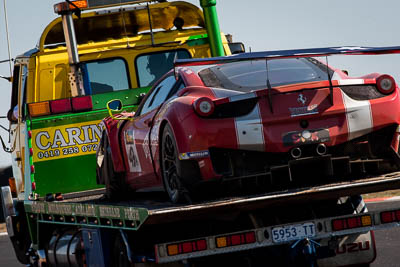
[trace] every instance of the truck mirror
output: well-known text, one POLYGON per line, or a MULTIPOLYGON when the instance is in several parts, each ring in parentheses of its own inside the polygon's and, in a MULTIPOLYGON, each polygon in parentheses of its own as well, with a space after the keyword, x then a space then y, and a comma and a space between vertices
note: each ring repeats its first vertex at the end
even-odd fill
POLYGON ((236 42, 232 43, 228 43, 230 49, 232 54, 237 54, 246 52, 245 51, 245 47, 243 43, 239 42, 236 42))

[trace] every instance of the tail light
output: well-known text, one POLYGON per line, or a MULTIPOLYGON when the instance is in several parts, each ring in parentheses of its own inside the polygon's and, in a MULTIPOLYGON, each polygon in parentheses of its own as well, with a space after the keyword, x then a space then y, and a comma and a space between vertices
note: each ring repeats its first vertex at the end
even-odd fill
POLYGON ((28 105, 29 112, 32 117, 44 116, 47 115, 51 114, 50 109, 49 102, 47 101, 45 102, 33 103, 28 105))
POLYGON ((386 211, 381 213, 381 222, 384 223, 400 222, 400 210, 396 210, 394 211, 386 211))
POLYGON ((31 117, 45 116, 45 115, 65 113, 72 112, 79 112, 91 110, 93 109, 93 105, 91 96, 83 96, 81 97, 70 98, 64 99, 59 99, 55 100, 36 103, 32 103, 28 104, 29 113, 31 117))
POLYGON ((167 246, 167 250, 168 256, 172 256, 176 255, 189 253, 206 250, 207 248, 207 243, 205 239, 201 239, 199 240, 191 241, 178 243, 174 244, 171 244, 167 246))
POLYGON ((233 246, 248 244, 255 243, 256 239, 255 232, 248 232, 246 233, 236 234, 225 236, 221 236, 216 238, 216 246, 217 248, 221 248, 233 246))
POLYGON ((333 231, 338 231, 351 229, 369 226, 373 225, 372 224, 372 219, 370 215, 364 215, 362 216, 354 217, 338 219, 332 220, 332 227, 333 231))
POLYGON ((215 104, 214 103, 210 98, 206 97, 202 97, 193 102, 194 109, 198 115, 202 116, 203 117, 207 117, 213 114, 215 108, 215 104))
POLYGON ((69 99, 58 99, 60 100, 55 100, 50 102, 50 108, 52 113, 55 114, 62 113, 71 112, 71 100, 69 99))
POLYGON ((72 107, 73 111, 83 111, 90 110, 93 108, 91 96, 84 96, 80 97, 76 97, 71 99, 72 101, 72 107))
POLYGON ((389 75, 380 75, 376 80, 378 90, 383 94, 387 95, 392 94, 396 87, 396 84, 394 78, 389 75))

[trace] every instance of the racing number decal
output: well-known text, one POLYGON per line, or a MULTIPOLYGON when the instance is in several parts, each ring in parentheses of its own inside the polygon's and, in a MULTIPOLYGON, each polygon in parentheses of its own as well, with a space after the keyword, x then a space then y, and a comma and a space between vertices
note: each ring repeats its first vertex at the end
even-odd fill
POLYGON ((133 130, 127 130, 125 133, 125 142, 126 150, 128 154, 128 161, 130 172, 142 172, 141 167, 135 142, 133 130))

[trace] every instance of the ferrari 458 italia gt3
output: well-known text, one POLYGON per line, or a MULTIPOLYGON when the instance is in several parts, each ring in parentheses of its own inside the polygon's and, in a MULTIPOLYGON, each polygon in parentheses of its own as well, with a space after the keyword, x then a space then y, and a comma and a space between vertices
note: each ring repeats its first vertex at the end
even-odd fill
MULTIPOLYGON (((227 187, 235 184, 265 191, 283 190, 361 178, 367 173, 372 174, 396 170, 399 166, 399 138, 400 110, 399 89, 390 75, 374 73, 355 78, 350 77, 344 72, 327 65, 324 59, 316 59, 310 55, 322 56, 337 51, 341 53, 340 47, 310 51, 285 51, 252 53, 213 59, 177 61, 176 67, 159 80, 145 97, 135 114, 121 114, 104 119, 105 129, 98 153, 98 181, 106 184, 108 197, 120 196, 125 188, 138 189, 163 186, 173 202, 179 202, 185 193, 208 181, 217 181, 227 187)), ((357 48, 344 51, 354 52, 357 48)))

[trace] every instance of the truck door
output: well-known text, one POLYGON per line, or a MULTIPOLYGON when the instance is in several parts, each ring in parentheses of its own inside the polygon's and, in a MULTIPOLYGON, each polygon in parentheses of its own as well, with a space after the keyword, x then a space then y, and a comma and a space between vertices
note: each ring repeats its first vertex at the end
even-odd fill
POLYGON ((26 129, 25 122, 25 93, 27 81, 27 65, 23 64, 19 64, 14 66, 12 86, 11 105, 7 116, 10 122, 10 138, 9 140, 12 157, 12 167, 18 193, 23 192, 25 187, 24 183, 25 183, 24 175, 25 171, 25 133, 26 129))

